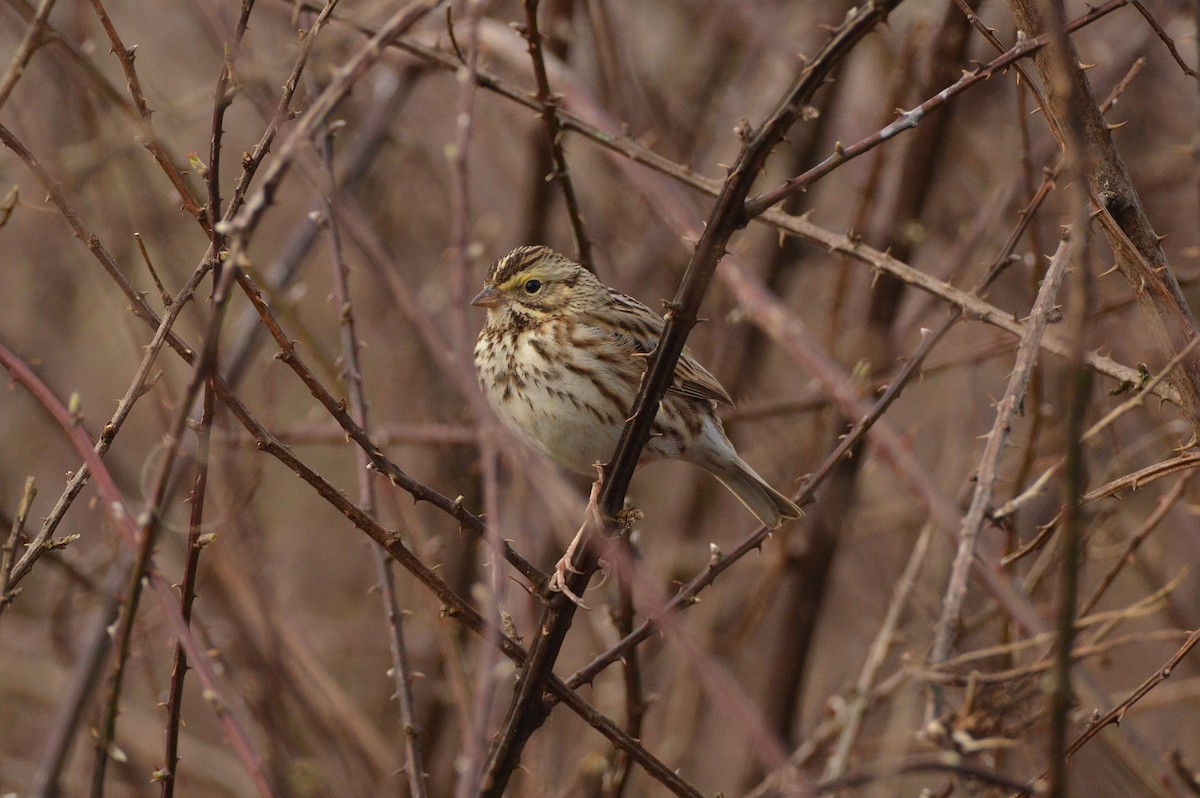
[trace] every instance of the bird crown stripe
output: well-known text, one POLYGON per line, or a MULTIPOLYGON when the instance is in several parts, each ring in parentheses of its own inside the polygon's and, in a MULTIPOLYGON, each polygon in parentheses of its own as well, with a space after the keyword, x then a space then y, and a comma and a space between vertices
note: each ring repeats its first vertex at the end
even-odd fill
POLYGON ((527 268, 541 258, 547 257, 553 252, 544 246, 524 246, 516 249, 495 263, 487 280, 497 285, 501 285, 516 274, 527 268))

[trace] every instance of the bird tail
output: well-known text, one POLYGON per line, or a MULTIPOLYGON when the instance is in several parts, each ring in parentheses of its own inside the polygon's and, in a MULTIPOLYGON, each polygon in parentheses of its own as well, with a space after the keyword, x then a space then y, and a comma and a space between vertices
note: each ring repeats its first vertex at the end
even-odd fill
POLYGON ((746 463, 735 455, 731 458, 725 458, 713 463, 708 457, 698 463, 712 474, 746 506, 763 524, 772 529, 778 527, 787 520, 801 517, 802 511, 796 504, 768 484, 746 463))

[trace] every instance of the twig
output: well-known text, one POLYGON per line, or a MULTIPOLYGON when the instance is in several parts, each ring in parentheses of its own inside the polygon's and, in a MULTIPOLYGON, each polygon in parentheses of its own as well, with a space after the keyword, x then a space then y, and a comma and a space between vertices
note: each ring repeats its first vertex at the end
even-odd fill
MULTIPOLYGON (((195 454, 196 472, 191 493, 188 500, 191 505, 183 573, 180 582, 180 613, 185 623, 191 623, 200 553, 206 545, 203 534, 203 522, 208 480, 214 406, 214 396, 211 383, 206 381, 203 394, 201 416, 196 430, 197 446, 195 454)), ((178 772, 178 745, 182 714, 183 687, 188 666, 186 650, 177 640, 175 646, 174 657, 166 705, 167 720, 165 733, 163 766, 154 776, 161 782, 162 798, 171 798, 174 794, 178 772)))
POLYGON ((1130 537, 1124 549, 1090 597, 1079 610, 1080 617, 1092 611, 1092 610, 1126 565, 1133 561, 1135 554, 1140 546, 1167 514, 1171 511, 1182 496, 1187 486, 1195 475, 1195 471, 1182 474, 1168 493, 1159 499, 1159 503, 1154 510, 1130 537))
MULTIPOLYGON (((233 63, 236 58, 246 31, 254 0, 242 0, 240 16, 230 40, 222 44, 223 61, 214 92, 214 101, 211 125, 209 159, 206 170, 207 196, 206 215, 209 220, 222 218, 220 186, 220 168, 223 157, 222 143, 224 114, 234 98, 230 85, 233 75, 233 63)), ((210 232, 213 253, 219 253, 224 247, 223 236, 213 228, 210 232)), ((301 68, 306 61, 309 44, 315 33, 314 29, 306 38, 297 63, 301 68)), ((294 83, 285 84, 281 107, 285 112, 291 96, 289 89, 294 83)), ((243 177, 252 173, 257 160, 249 158, 243 166, 243 177)), ((260 158, 265 149, 259 147, 260 158)), ((267 129, 273 135, 270 124, 267 129)))
MULTIPOLYGON (((628 650, 622 660, 622 674, 624 690, 625 730, 631 737, 640 738, 643 721, 648 705, 643 692, 641 663, 637 648, 628 650)), ((617 572, 619 597, 616 608, 611 614, 613 624, 618 634, 623 638, 632 632, 635 609, 634 602, 634 585, 631 572, 636 563, 637 552, 628 539, 622 538, 622 556, 617 572)), ((633 759, 623 752, 618 752, 610 764, 606 775, 602 780, 606 798, 621 798, 627 786, 633 763, 633 759)))
POLYGON ((184 174, 172 161, 160 142, 152 121, 152 113, 143 94, 138 76, 134 66, 136 47, 126 49, 101 0, 91 0, 92 5, 111 43, 111 51, 117 58, 125 75, 131 97, 137 111, 145 146, 165 173, 183 202, 184 209, 201 223, 207 231, 213 221, 207 218, 184 174))
MULTIPOLYGON (((745 198, 771 153, 838 62, 898 4, 899 0, 883 0, 859 6, 804 68, 757 131, 743 129, 743 147, 718 196, 674 300, 668 306, 663 334, 650 357, 645 375, 615 451, 602 473, 599 506, 601 523, 587 523, 566 584, 571 593, 581 595, 596 568, 600 541, 616 535, 611 520, 620 510, 641 451, 650 434, 661 397, 674 378, 674 370, 690 329, 696 324, 699 307, 731 236, 751 221, 744 211, 745 198)), ((529 736, 545 721, 549 710, 540 699, 577 607, 566 595, 557 594, 547 605, 517 691, 490 754, 481 797, 496 798, 503 793, 529 736)))
POLYGON ((11 528, 0 551, 0 613, 15 598, 16 593, 12 591, 12 572, 16 557, 16 550, 23 536, 26 519, 36 492, 35 479, 31 476, 26 478, 25 484, 11 528))
MULTIPOLYGON (((421 728, 416 719, 412 690, 413 673, 409 664, 403 628, 403 614, 400 609, 390 560, 382 548, 374 545, 371 549, 376 570, 377 586, 387 624, 392 661, 392 671, 401 718, 405 768, 410 798, 425 798, 427 794, 427 776, 424 769, 421 728)), ((367 431, 367 411, 358 341, 349 288, 349 269, 343 257, 338 226, 332 210, 336 188, 336 179, 333 167, 333 133, 328 131, 324 139, 323 158, 329 183, 325 204, 335 304, 339 311, 342 351, 340 360, 342 380, 349 398, 351 417, 367 431)), ((376 513, 376 500, 369 459, 360 447, 355 452, 360 506, 373 517, 376 513)))
MULTIPOLYGON (((261 796, 270 796, 272 792, 261 771, 260 762, 234 706, 227 701, 205 652, 182 619, 173 590, 155 569, 148 568, 146 575, 162 612, 173 632, 185 645, 201 682, 208 692, 209 701, 229 737, 234 751, 261 796)), ((103 499, 103 504, 111 520, 124 537, 129 548, 133 549, 138 543, 139 526, 116 486, 110 473, 93 449, 91 441, 62 402, 38 379, 24 362, 0 344, 0 364, 50 412, 63 429, 78 454, 83 457, 92 473, 92 480, 103 499)))
POLYGON ((47 26, 47 20, 57 0, 42 0, 15 51, 8 67, 0 78, 0 109, 4 106, 16 84, 22 76, 34 52, 45 42, 41 37, 47 26))
POLYGON ((519 31, 527 43, 537 87, 537 98, 541 105, 540 115, 545 127, 546 140, 554 170, 552 176, 558 183, 562 192, 574 243, 577 261, 589 271, 595 272, 591 251, 591 243, 586 232, 568 168, 562 142, 563 133, 558 116, 559 97, 552 92, 548 78, 542 44, 543 40, 538 24, 537 17, 540 0, 524 0, 525 24, 519 31))
POLYGON ((172 301, 171 297, 167 292, 155 268, 147 250, 143 239, 140 233, 135 232, 133 235, 143 260, 159 294, 160 301, 162 302, 164 308, 169 308, 172 301))
POLYGON ((904 570, 894 586, 892 598, 880 627, 870 646, 846 707, 843 711, 843 726, 833 753, 826 764, 825 779, 837 779, 846 773, 849 757, 862 725, 863 719, 870 703, 872 688, 892 646, 899 621, 906 608, 927 554, 936 526, 926 523, 917 539, 904 570))
MULTIPOLYGON (((961 608, 967 592, 967 582, 975 556, 976 542, 991 504, 1001 458, 1015 417, 1020 407, 1040 349, 1040 339, 1044 334, 1056 306, 1058 294, 1074 251, 1070 236, 1065 232, 1050 264, 1027 322, 1027 329, 1018 346, 1015 362, 1004 394, 997 406, 995 420, 990 431, 975 474, 975 487, 970 506, 959 531, 957 551, 943 600, 942 612, 935 628, 934 640, 928 660, 933 666, 942 663, 948 656, 960 623, 961 608)), ((935 692, 933 702, 927 711, 927 721, 941 714, 941 693, 935 692)))
POLYGON ((1085 502, 1090 502, 1115 495, 1125 490, 1136 490, 1153 481, 1171 474, 1191 470, 1200 466, 1200 454, 1194 453, 1174 458, 1151 465, 1113 480, 1085 494, 1081 499, 1085 502))
POLYGON ((1185 75, 1200 80, 1200 73, 1188 65, 1179 52, 1174 41, 1166 32, 1145 6, 1141 0, 1131 0, 1133 5, 1146 21, 1167 48, 1173 58, 1185 75))

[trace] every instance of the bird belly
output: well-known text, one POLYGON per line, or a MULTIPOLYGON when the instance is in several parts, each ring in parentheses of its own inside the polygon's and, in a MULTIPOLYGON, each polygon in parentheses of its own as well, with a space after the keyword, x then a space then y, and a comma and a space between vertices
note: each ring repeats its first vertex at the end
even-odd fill
MULTIPOLYGON (((518 334, 492 344, 492 358, 480 361, 480 382, 485 394, 503 422, 530 446, 572 471, 594 477, 596 464, 605 464, 613 455, 645 368, 645 361, 603 347, 604 338, 586 337, 577 328, 578 339, 546 329, 518 334), (550 356, 563 350, 563 344, 571 356, 565 359, 550 356)), ((668 396, 662 403, 650 438, 642 453, 641 462, 678 457, 684 452, 689 433, 698 435, 700 418, 711 413, 710 403, 668 396)))
POLYGON ((595 351, 588 341, 569 340, 567 332, 549 327, 517 334, 492 344, 493 357, 480 364, 480 383, 487 398, 503 422, 525 442, 569 470, 594 477, 596 463, 604 464, 613 455, 644 365, 625 358, 616 361, 610 353, 595 351), (563 350, 571 353, 569 358, 554 356, 563 350))
POLYGON ((561 465, 575 472, 591 476, 595 474, 594 464, 604 464, 614 452, 624 421, 624 414, 604 410, 606 400, 602 394, 583 379, 569 375, 551 373, 548 378, 530 378, 520 391, 493 391, 492 402, 503 422, 528 444, 561 465))

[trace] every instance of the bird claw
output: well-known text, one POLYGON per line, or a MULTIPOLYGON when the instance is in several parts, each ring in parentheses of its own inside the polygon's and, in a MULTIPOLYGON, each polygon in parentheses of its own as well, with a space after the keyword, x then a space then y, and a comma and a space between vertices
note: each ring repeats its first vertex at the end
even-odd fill
POLYGON ((569 574, 582 574, 583 572, 575 568, 572 563, 577 548, 581 541, 583 532, 582 528, 568 546, 566 551, 554 567, 554 572, 549 581, 548 588, 552 591, 561 593, 578 606, 587 610, 591 609, 570 588, 568 584, 569 574))
POLYGON ((583 573, 571 565, 570 559, 573 552, 569 552, 555 564, 554 572, 549 581, 548 587, 550 591, 561 593, 580 608, 587 610, 591 609, 582 599, 571 590, 568 584, 568 573, 583 573))
POLYGON ((607 581, 611 573, 611 563, 601 558, 597 560, 598 568, 602 574, 601 579, 594 587, 595 590, 603 586, 607 581))

